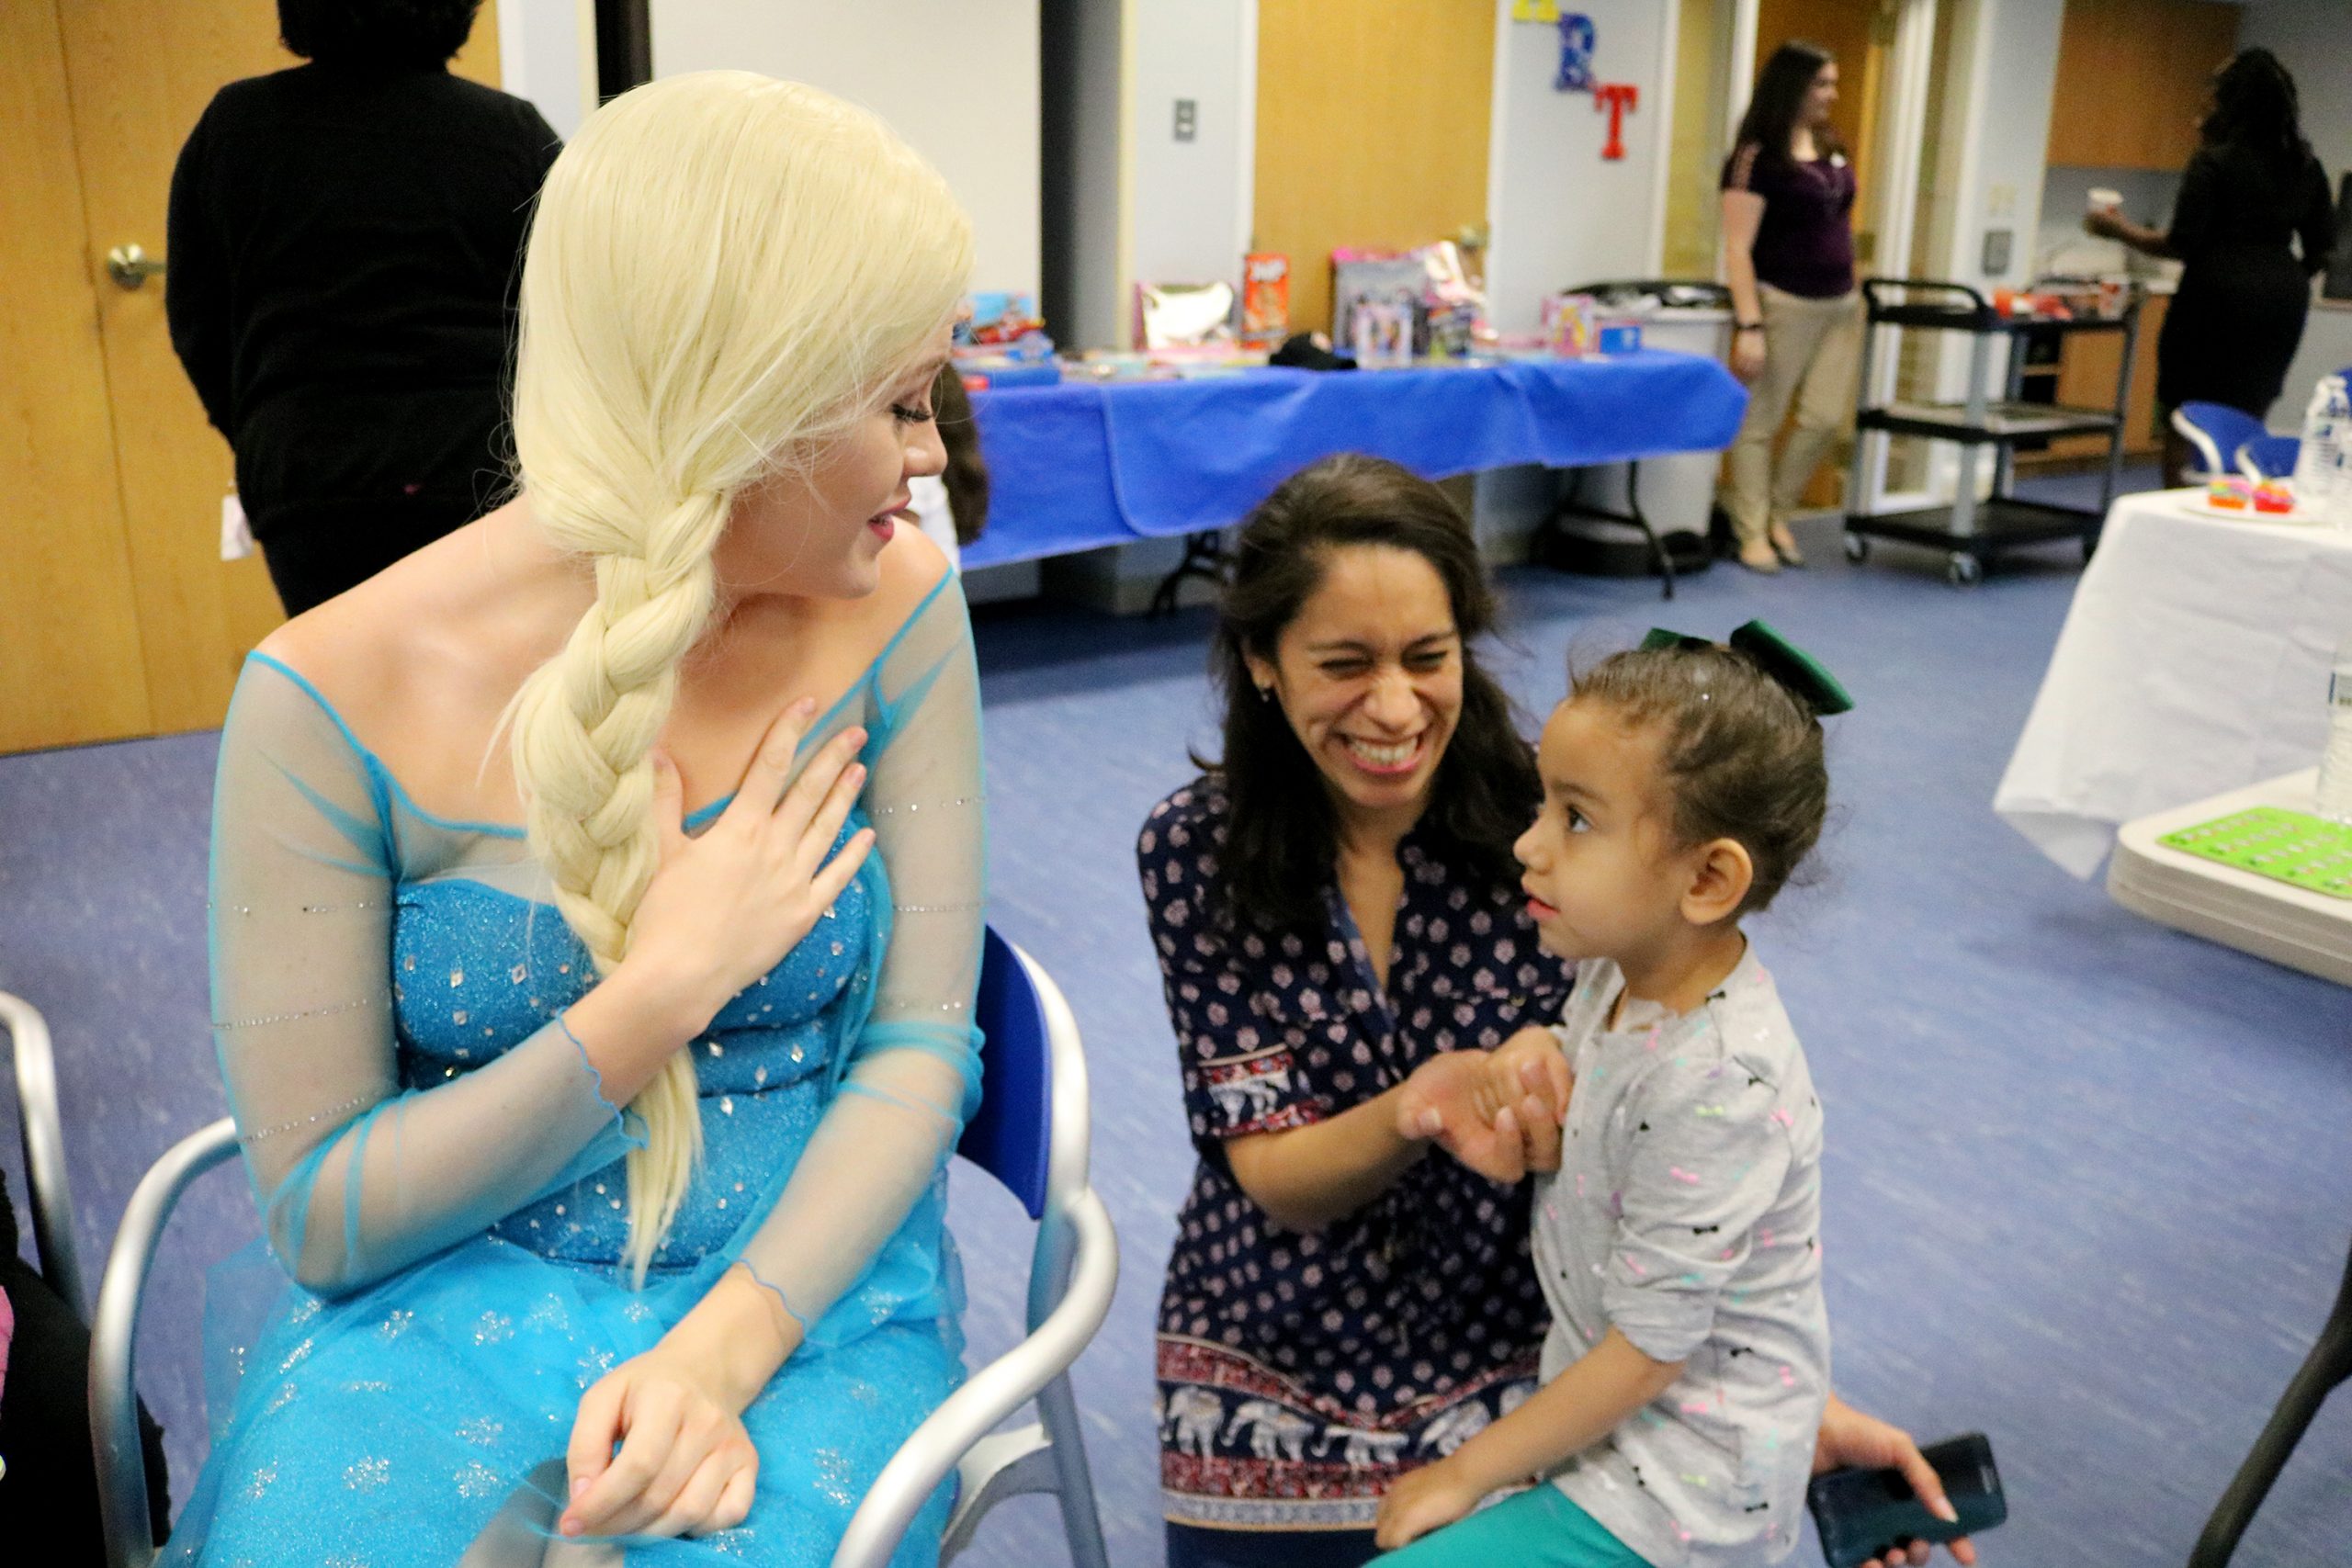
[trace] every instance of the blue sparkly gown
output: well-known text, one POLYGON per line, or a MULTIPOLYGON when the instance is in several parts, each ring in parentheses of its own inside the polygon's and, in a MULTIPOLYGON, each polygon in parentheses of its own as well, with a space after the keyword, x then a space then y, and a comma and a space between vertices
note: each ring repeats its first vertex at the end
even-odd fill
MULTIPOLYGON (((564 1485, 561 1461, 581 1393, 616 1363, 650 1348, 730 1267, 749 1267, 808 1326, 807 1339, 743 1416, 761 1457, 755 1506, 742 1527, 704 1538, 594 1543, 582 1562, 824 1563, 873 1476, 960 1379, 959 1280, 943 1215, 944 1162, 978 1091, 977 983, 984 864, 976 680, 963 598, 951 576, 933 590, 804 744, 804 757, 842 726, 864 725, 870 779, 847 831, 870 821, 877 851, 808 936, 693 1041, 706 1158, 640 1291, 618 1269, 626 1231, 624 1154, 641 1135, 554 1019, 594 978, 516 827, 444 820, 418 807, 320 691, 293 669, 257 654, 243 671, 224 733, 215 805, 212 938, 216 1040, 270 1253, 292 1278, 255 1331, 217 1349, 237 1375, 210 1455, 163 1560, 170 1564, 435 1568, 573 1561, 580 1549, 548 1540, 564 1485)), ((898 1561, 933 1561, 948 1500, 943 1494, 921 1516, 898 1561)))

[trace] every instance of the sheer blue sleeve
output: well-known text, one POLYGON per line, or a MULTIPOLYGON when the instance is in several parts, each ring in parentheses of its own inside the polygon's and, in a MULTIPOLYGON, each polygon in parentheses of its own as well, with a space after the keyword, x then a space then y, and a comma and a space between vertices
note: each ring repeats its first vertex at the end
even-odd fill
POLYGON ((627 1143, 621 1113, 602 1096, 594 1072, 558 1020, 474 1072, 424 1090, 403 1090, 397 1069, 390 940, 400 867, 387 783, 317 693, 287 667, 255 657, 242 674, 223 734, 216 784, 210 879, 211 990, 216 1043, 249 1175, 273 1251, 301 1284, 329 1294, 356 1289, 477 1232, 546 1191, 619 1156, 627 1143))
POLYGON ((871 1006, 843 1056, 836 1094, 774 1208, 747 1243, 741 1258, 808 1330, 863 1278, 944 1165, 978 1096, 980 1038, 973 1018, 984 931, 985 847, 978 681, 965 603, 952 575, 940 585, 876 665, 866 755, 872 774, 862 804, 874 825, 888 903, 871 1006))

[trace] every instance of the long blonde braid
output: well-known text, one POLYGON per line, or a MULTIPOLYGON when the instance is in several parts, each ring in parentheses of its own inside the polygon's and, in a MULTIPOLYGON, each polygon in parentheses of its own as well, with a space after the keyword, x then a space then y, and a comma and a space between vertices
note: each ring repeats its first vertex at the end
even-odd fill
MULTIPOLYGON (((543 192, 525 268, 514 422, 523 491, 551 539, 594 562, 595 597, 560 652, 530 676, 514 700, 512 757, 532 849, 549 874, 558 908, 605 974, 625 959, 636 908, 659 864, 650 753, 672 711, 681 663, 708 628, 716 593, 713 554, 741 490, 812 457, 877 403, 952 317, 971 264, 968 225, 938 176, 874 117, 808 88, 738 73, 704 73, 641 86, 598 110, 555 164, 543 192)), ((632 1102, 649 1141, 628 1156, 629 1232, 624 1260, 639 1283, 689 1188, 702 1149, 697 1087, 690 1054, 676 1053, 632 1102)))

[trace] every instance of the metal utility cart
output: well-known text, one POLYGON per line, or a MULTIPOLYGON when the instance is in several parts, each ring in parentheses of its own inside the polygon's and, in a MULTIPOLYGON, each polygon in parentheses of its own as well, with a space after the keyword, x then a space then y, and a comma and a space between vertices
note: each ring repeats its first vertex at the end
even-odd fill
POLYGON ((1857 563, 1867 560, 1872 538, 1893 539, 1947 551, 1948 580, 1961 587, 1980 581, 1986 564, 2002 549, 2064 539, 2081 539, 2086 559, 2120 479, 2127 401, 2136 357, 2141 294, 2135 288, 2125 294, 2119 315, 2063 321, 2007 317, 1974 288, 1958 282, 1871 278, 1862 281, 1868 321, 1860 360, 1861 407, 1858 409, 1845 536, 1847 557, 1857 563), (1954 500, 1949 505, 1876 515, 1849 510, 1862 495, 1867 446, 1861 435, 1871 431, 1952 443, 1961 448, 1954 500), (2113 404, 2104 409, 2026 401, 2022 394, 2024 333, 2121 333, 2123 347, 2113 404), (1873 355, 1880 326, 1961 333, 1971 338, 1967 396, 1959 402, 1903 400, 1868 407, 1873 355), (2099 503, 2090 510, 2018 498, 2013 493, 2015 445, 2077 434, 2105 434, 2109 444, 2099 503), (1996 400, 1988 389, 1994 346, 2006 338, 2010 344, 2004 389, 1996 400), (1979 456, 1989 446, 1996 459, 1991 496, 1978 498, 1979 456))

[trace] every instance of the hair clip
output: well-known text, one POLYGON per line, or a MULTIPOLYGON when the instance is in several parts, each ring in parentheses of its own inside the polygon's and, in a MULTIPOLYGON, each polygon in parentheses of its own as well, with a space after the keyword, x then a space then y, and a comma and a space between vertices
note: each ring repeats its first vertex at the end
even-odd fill
MULTIPOLYGON (((1818 716, 1827 716, 1850 711, 1856 704, 1844 687, 1819 661, 1758 617, 1741 626, 1729 636, 1728 647, 1749 656, 1766 674, 1788 689, 1818 716)), ((1639 646, 1643 651, 1700 649, 1715 646, 1704 638, 1664 628, 1652 628, 1639 646)))

